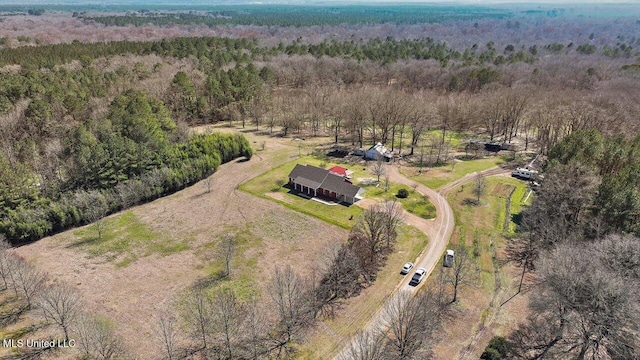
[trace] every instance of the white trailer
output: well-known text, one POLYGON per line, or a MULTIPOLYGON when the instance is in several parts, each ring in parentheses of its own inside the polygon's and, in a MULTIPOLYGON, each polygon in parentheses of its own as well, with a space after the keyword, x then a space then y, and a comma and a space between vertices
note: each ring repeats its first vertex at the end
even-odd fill
POLYGON ((514 177, 530 180, 532 180, 536 179, 538 175, 538 171, 524 168, 517 168, 516 170, 512 171, 511 175, 514 177))

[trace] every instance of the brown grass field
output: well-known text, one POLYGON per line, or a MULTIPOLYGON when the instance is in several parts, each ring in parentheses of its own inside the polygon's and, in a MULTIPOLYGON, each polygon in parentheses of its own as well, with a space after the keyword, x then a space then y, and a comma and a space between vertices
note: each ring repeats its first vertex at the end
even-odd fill
MULTIPOLYGON (((312 265, 326 246, 346 239, 347 231, 295 212, 268 200, 257 198, 236 189, 240 183, 286 161, 299 150, 288 139, 261 138, 266 142, 266 150, 258 152, 250 161, 225 164, 211 177, 213 184, 211 193, 207 193, 203 184, 197 184, 174 194, 109 217, 108 222, 115 221, 124 216, 135 216, 135 226, 131 225, 133 233, 143 231, 145 227, 168 241, 179 241, 183 246, 171 248, 167 251, 157 251, 153 248, 131 245, 120 253, 115 245, 104 251, 94 245, 77 245, 81 238, 92 232, 91 226, 62 233, 19 248, 15 250, 54 279, 74 285, 80 292, 88 310, 93 313, 102 315, 115 324, 118 334, 122 336, 128 348, 140 358, 150 358, 159 355, 152 322, 160 309, 168 305, 185 289, 199 279, 207 276, 220 265, 212 249, 220 235, 231 232, 249 233, 253 240, 244 253, 235 260, 236 266, 247 268, 238 270, 239 281, 245 280, 246 272, 252 273, 251 286, 261 286, 276 266, 300 264, 312 265), (126 258, 133 253, 133 260, 126 258)), ((297 271, 312 267, 296 266, 297 271)), ((254 135, 247 134, 250 141, 256 140, 254 135)), ((114 242, 121 241, 116 234, 114 242)))

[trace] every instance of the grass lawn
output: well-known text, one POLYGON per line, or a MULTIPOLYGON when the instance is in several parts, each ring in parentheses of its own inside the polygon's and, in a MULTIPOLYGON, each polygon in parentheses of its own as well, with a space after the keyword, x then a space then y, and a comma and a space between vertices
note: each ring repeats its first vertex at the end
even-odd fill
POLYGON ((395 200, 399 202, 406 211, 420 217, 427 219, 433 219, 436 215, 436 210, 434 205, 422 194, 407 186, 399 184, 391 183, 388 190, 385 191, 385 188, 383 184, 377 187, 372 187, 366 188, 368 197, 373 198, 378 198, 391 201, 395 200), (406 198, 397 198, 398 190, 405 188, 410 195, 406 198))
POLYGON ((254 195, 274 201, 294 210, 303 213, 316 217, 322 220, 349 230, 353 225, 358 214, 362 213, 362 208, 354 205, 349 206, 339 205, 328 205, 314 201, 298 196, 282 183, 278 183, 278 181, 285 182, 288 180, 288 175, 297 163, 326 167, 334 164, 329 164, 314 157, 308 156, 302 156, 264 173, 240 185, 239 189, 254 195))
POLYGON ((116 266, 126 266, 138 258, 154 254, 167 255, 189 249, 190 239, 175 239, 153 231, 145 224, 140 221, 133 212, 128 211, 119 215, 102 220, 102 225, 96 223, 72 232, 76 239, 70 246, 79 247, 93 257, 103 256, 109 261, 116 261, 116 266), (97 226, 103 226, 102 236, 98 238, 97 226))
POLYGON ((327 319, 323 321, 321 326, 317 326, 317 330, 300 349, 299 359, 332 359, 344 345, 344 341, 351 338, 358 330, 363 328, 374 315, 384 301, 397 285, 401 278, 399 272, 403 264, 407 261, 414 261, 422 249, 427 246, 428 240, 426 235, 413 227, 403 226, 399 228, 399 236, 394 253, 390 255, 385 266, 381 269, 375 282, 372 286, 366 289, 357 297, 345 301, 344 305, 337 316, 333 319, 327 319))
MULTIPOLYGON (((310 156, 303 156, 275 168, 242 184, 239 189, 257 196, 275 201, 296 211, 316 217, 322 220, 349 230, 355 223, 356 218, 364 209, 354 205, 349 206, 341 205, 330 205, 307 199, 297 195, 282 183, 288 179, 288 175, 296 164, 307 164, 327 168, 334 165, 344 166, 355 172, 352 176, 354 184, 359 185, 365 179, 377 180, 374 175, 370 173, 368 169, 358 165, 347 165, 329 162, 310 156)), ((384 184, 362 186, 365 190, 364 196, 369 199, 374 198, 400 201, 406 210, 426 219, 435 218, 435 207, 421 195, 408 188, 410 195, 408 199, 400 199, 395 196, 401 185, 391 183, 388 192, 384 188, 384 184)))
MULTIPOLYGON (((473 201, 477 198, 472 193, 472 186, 455 189, 448 195, 448 200, 454 212, 456 225, 452 238, 452 242, 465 244, 473 254, 474 245, 478 247, 480 256, 476 259, 479 263, 482 271, 490 274, 494 272, 491 256, 492 250, 490 246, 491 241, 497 246, 504 245, 505 237, 513 234, 516 225, 513 221, 513 216, 519 213, 522 207, 522 202, 527 192, 527 183, 513 178, 499 176, 501 177, 486 177, 486 194, 481 199, 480 204, 474 205, 473 201), (513 190, 510 213, 512 218, 507 223, 505 219, 507 198, 513 190), (474 237, 477 241, 477 245, 474 244, 474 237), (504 228, 506 222, 508 227, 504 228)), ((493 289, 491 282, 489 288, 493 289)))
POLYGON ((423 167, 421 175, 418 167, 409 167, 402 170, 403 174, 409 177, 413 180, 433 189, 438 189, 451 182, 459 179, 468 174, 489 169, 505 162, 500 156, 480 159, 461 161, 456 161, 452 171, 451 165, 447 165, 431 168, 423 167))

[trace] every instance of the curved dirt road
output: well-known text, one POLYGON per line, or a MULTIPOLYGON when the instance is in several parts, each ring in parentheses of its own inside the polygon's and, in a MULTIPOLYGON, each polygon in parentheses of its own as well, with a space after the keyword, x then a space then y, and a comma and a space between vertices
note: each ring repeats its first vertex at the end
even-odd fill
MULTIPOLYGON (((483 176, 497 175, 509 172, 501 168, 496 167, 479 172, 468 174, 462 178, 448 184, 438 191, 429 188, 406 177, 400 173, 397 166, 387 166, 387 173, 392 182, 403 184, 411 187, 416 186, 416 190, 427 196, 436 208, 436 219, 426 220, 405 211, 403 215, 406 223, 417 228, 429 236, 429 243, 414 262, 414 267, 408 275, 404 276, 393 292, 388 295, 388 300, 399 290, 407 291, 414 295, 419 289, 425 283, 425 279, 432 273, 438 263, 439 263, 455 227, 455 221, 453 212, 445 197, 447 193, 456 187, 472 180, 479 174, 483 176), (425 278, 418 286, 410 286, 409 282, 413 273, 418 267, 424 267, 427 271, 425 278)), ((382 325, 382 311, 386 305, 382 304, 363 330, 370 331, 382 325)), ((343 349, 334 359, 339 359, 343 349)), ((348 346, 349 340, 343 343, 348 346)))
MULTIPOLYGON (((428 246, 421 252, 418 258, 414 262, 414 270, 421 266, 427 270, 427 274, 425 278, 429 276, 439 261, 453 232, 455 225, 453 211, 444 197, 449 190, 441 193, 429 188, 410 179, 401 174, 396 166, 390 166, 387 170, 391 181, 409 186, 416 186, 416 190, 422 194, 427 196, 436 209, 436 218, 431 220, 426 220, 414 215, 405 212, 405 222, 417 228, 427 234, 429 238, 428 246)), ((413 271, 406 275, 395 291, 403 290, 415 293, 421 285, 425 283, 424 279, 416 288, 408 285, 413 271)))

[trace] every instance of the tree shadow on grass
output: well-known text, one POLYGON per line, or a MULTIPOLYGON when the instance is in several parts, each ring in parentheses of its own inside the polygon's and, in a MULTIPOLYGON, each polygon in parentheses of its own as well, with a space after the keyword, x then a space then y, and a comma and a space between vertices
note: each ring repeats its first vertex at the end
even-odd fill
POLYGON ((520 226, 522 224, 523 218, 522 213, 517 213, 519 214, 512 214, 511 217, 511 221, 517 225, 518 226, 520 226))
POLYGON ((229 277, 225 270, 221 270, 211 275, 201 278, 197 280, 192 286, 193 289, 202 289, 210 287, 225 279, 229 277))
POLYGON ((28 309, 25 305, 12 306, 5 311, 4 307, 14 301, 6 301, 8 302, 3 302, 2 306, 2 312, 0 312, 0 327, 5 327, 17 323, 22 315, 28 311, 28 309))
POLYGON ((91 237, 84 238, 78 241, 72 243, 66 246, 65 247, 65 248, 70 249, 87 245, 91 245, 99 242, 103 239, 101 239, 97 236, 89 236, 91 237))
POLYGON ((478 206, 479 204, 479 202, 475 199, 470 198, 466 198, 460 203, 465 206, 478 206))
MULTIPOLYGON (((17 354, 12 354, 12 357, 10 359, 17 360, 31 360, 42 359, 49 356, 54 354, 61 349, 58 347, 55 346, 51 347, 27 347, 19 348, 17 354)), ((8 358, 2 357, 0 360, 9 359, 8 358)))

